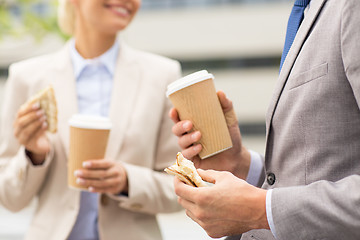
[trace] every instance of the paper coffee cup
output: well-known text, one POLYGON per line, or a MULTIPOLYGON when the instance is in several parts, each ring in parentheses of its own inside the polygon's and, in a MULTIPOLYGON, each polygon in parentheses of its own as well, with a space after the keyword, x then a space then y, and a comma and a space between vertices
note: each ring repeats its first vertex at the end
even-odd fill
POLYGON ((193 131, 197 130, 201 132, 202 136, 199 142, 202 146, 202 150, 199 155, 201 159, 209 157, 226 150, 232 147, 232 142, 226 122, 214 85, 214 76, 205 70, 203 70, 189 75, 174 82, 169 85, 168 86, 166 94, 178 112, 179 116, 181 120, 190 120, 193 124, 193 131))
POLYGON ((80 189, 87 189, 77 184, 76 183, 76 178, 74 175, 74 171, 83 168, 82 165, 84 161, 104 158, 111 126, 110 119, 101 117, 77 114, 72 117, 69 121, 70 131, 70 144, 68 164, 68 185, 73 188, 80 189))

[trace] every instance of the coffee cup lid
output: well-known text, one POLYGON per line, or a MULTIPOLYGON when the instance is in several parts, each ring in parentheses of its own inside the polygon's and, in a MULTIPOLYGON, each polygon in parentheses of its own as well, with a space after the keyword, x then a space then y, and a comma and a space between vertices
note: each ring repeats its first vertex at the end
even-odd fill
POLYGON ((74 114, 69 121, 69 125, 75 127, 79 128, 92 129, 96 129, 105 130, 110 129, 112 128, 112 124, 109 118, 97 116, 80 114, 74 114))
POLYGON ((179 79, 168 85, 166 95, 168 97, 175 92, 194 84, 208 79, 214 79, 214 76, 206 70, 203 70, 196 72, 179 79))

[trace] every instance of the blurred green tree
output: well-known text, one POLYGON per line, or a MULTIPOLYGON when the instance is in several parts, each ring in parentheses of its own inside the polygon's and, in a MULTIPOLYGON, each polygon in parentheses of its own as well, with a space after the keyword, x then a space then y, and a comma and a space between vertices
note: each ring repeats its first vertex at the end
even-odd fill
POLYGON ((26 35, 32 35, 35 39, 40 40, 47 34, 56 34, 66 39, 67 37, 60 30, 57 23, 56 13, 57 1, 55 0, 0 0, 0 40, 6 36, 19 37, 26 35))

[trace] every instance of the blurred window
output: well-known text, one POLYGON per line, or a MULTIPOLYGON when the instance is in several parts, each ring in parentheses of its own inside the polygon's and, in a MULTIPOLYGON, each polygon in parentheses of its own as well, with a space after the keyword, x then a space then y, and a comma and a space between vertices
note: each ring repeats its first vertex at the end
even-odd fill
POLYGON ((142 8, 145 9, 167 8, 189 7, 194 7, 218 5, 239 4, 244 4, 244 3, 248 4, 269 3, 273 3, 290 1, 288 0, 272 0, 269 2, 269 0, 142 0, 142 8))

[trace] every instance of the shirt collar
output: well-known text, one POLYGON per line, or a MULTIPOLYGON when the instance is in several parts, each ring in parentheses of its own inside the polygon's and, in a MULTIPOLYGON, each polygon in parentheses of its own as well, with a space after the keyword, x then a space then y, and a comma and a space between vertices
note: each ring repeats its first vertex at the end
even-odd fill
POLYGON ((311 5, 310 7, 311 3, 311 1, 310 1, 305 9, 304 14, 304 18, 305 18, 310 9, 311 5))
POLYGON ((72 39, 70 45, 70 54, 74 69, 74 73, 76 78, 79 78, 80 75, 86 66, 91 65, 96 65, 100 64, 104 65, 107 70, 111 75, 112 76, 114 76, 115 66, 119 50, 119 42, 116 40, 112 47, 104 53, 98 57, 91 59, 84 59, 78 52, 75 47, 75 41, 76 40, 72 39))

